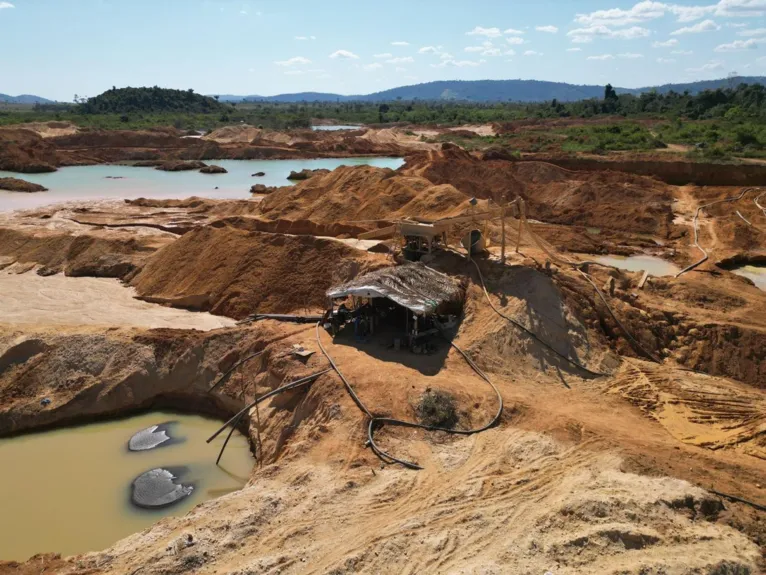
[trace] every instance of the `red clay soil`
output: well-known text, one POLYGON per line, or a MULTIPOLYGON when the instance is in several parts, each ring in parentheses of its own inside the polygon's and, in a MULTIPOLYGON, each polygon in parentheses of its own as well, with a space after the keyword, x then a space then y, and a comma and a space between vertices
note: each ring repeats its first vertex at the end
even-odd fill
POLYGON ((19 129, 0 129, 0 170, 28 173, 38 173, 55 171, 58 160, 55 148, 50 142, 45 140, 38 134, 29 130, 19 129))
POLYGON ((149 301, 205 311, 240 319, 254 313, 285 313, 321 309, 326 305, 324 293, 331 286, 387 264, 387 258, 351 248, 337 241, 306 236, 294 236, 266 233, 238 228, 231 222, 217 222, 190 232, 156 253, 132 281, 140 297, 149 301))
POLYGON ((673 216, 671 207, 672 197, 666 185, 651 178, 620 172, 573 172, 544 162, 513 162, 501 160, 482 160, 448 143, 440 152, 430 152, 408 158, 403 173, 425 177, 435 183, 451 183, 462 192, 473 197, 513 200, 517 195, 527 200, 527 217, 551 223, 586 226, 651 234, 667 237, 671 234, 673 216))
POLYGON ((450 185, 436 185, 422 177, 404 176, 392 170, 366 166, 340 167, 328 174, 315 176, 292 187, 283 187, 273 192, 261 202, 262 213, 270 219, 313 220, 320 223, 331 223, 339 221, 350 223, 371 220, 380 220, 408 216, 426 216, 432 218, 439 218, 461 213, 468 208, 468 197, 450 185))
POLYGON ((155 237, 142 239, 126 234, 124 238, 102 237, 96 233, 78 235, 56 232, 39 232, 31 234, 22 230, 9 228, 0 228, 0 255, 20 263, 36 264, 42 266, 41 274, 51 274, 63 272, 69 276, 113 277, 124 278, 142 264, 145 258, 157 249, 162 240, 155 237))

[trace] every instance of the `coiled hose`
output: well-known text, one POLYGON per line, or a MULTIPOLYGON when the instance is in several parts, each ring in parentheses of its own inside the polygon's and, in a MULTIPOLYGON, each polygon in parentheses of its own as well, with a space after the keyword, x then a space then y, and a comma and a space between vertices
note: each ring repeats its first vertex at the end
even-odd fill
POLYGON ((491 386, 497 397, 498 407, 496 414, 483 427, 467 430, 459 430, 410 422, 391 418, 373 416, 358 396, 349 382, 339 369, 335 362, 321 342, 320 331, 320 323, 316 324, 316 334, 318 346, 340 378, 354 401, 363 413, 369 418, 368 425, 368 444, 376 455, 383 461, 387 463, 398 463, 408 468, 418 470, 423 468, 417 464, 391 455, 383 450, 375 443, 374 432, 377 426, 384 425, 392 425, 426 430, 427 431, 441 431, 452 434, 465 435, 472 435, 486 430, 496 425, 502 414, 504 404, 500 392, 487 376, 460 347, 444 336, 453 348, 457 350, 476 373, 491 386))

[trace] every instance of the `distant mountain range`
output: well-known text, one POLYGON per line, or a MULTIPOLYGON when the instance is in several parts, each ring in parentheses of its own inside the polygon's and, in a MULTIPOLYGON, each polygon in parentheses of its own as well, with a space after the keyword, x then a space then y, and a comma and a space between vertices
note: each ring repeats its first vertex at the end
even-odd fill
MULTIPOLYGON (((481 80, 479 81, 439 81, 400 87, 365 95, 353 95, 349 96, 329 93, 308 92, 270 96, 251 95, 245 96, 227 95, 219 95, 219 101, 226 102, 259 101, 274 102, 291 102, 309 101, 332 102, 363 101, 422 100, 446 100, 480 102, 510 101, 527 102, 549 101, 555 99, 564 102, 604 97, 604 85, 578 85, 556 82, 529 80, 481 80)), ((706 90, 734 86, 740 83, 753 84, 766 84, 766 76, 739 76, 737 77, 680 84, 672 84, 634 89, 616 88, 617 93, 638 95, 655 89, 659 93, 688 91, 693 94, 706 90)))
MULTIPOLYGON (((582 85, 532 80, 495 80, 457 81, 438 81, 400 87, 364 95, 345 95, 316 92, 304 92, 271 96, 218 94, 219 101, 233 103, 246 101, 287 102, 316 101, 323 102, 342 102, 355 101, 378 102, 397 100, 443 100, 477 102, 496 102, 501 101, 534 102, 556 100, 565 102, 604 97, 604 85, 582 85)), ((653 90, 662 93, 673 91, 681 93, 685 91, 696 94, 702 91, 737 85, 741 83, 766 85, 766 76, 738 76, 736 77, 679 84, 671 84, 633 89, 615 87, 617 93, 638 95, 653 90)), ((10 96, 0 93, 0 102, 23 104, 50 103, 55 101, 33 95, 10 96)))
POLYGON ((4 94, 0 94, 0 102, 4 103, 27 104, 34 104, 38 103, 43 104, 54 103, 54 101, 48 99, 33 95, 24 94, 17 96, 12 96, 4 94))

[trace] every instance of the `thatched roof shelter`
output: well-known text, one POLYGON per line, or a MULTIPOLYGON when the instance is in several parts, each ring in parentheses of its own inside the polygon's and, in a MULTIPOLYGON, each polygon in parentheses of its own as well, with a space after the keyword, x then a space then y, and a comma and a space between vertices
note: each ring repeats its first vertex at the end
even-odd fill
POLYGON ((419 263, 411 263, 404 265, 385 268, 360 276, 349 282, 332 288, 327 291, 328 297, 334 299, 352 296, 370 298, 386 298, 420 315, 433 313, 443 304, 456 301, 462 298, 462 288, 448 276, 419 263))

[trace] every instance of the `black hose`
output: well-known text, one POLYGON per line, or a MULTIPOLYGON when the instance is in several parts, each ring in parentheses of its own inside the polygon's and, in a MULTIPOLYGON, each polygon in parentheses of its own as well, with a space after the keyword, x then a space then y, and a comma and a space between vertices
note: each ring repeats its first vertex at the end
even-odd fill
POLYGON ((455 348, 464 358, 472 369, 493 388, 497 396, 498 402, 498 410, 494 417, 486 424, 479 428, 468 430, 459 430, 404 421, 392 418, 380 417, 374 417, 357 395, 348 381, 338 368, 337 365, 324 347, 321 342, 319 327, 319 322, 316 327, 316 331, 318 346, 340 377, 356 404, 369 418, 368 427, 368 443, 375 454, 386 463, 398 463, 411 469, 423 469, 418 464, 395 457, 382 450, 374 441, 374 430, 379 425, 391 425, 421 429, 429 431, 442 431, 448 433, 462 435, 470 435, 484 431, 496 425, 502 415, 503 407, 503 401, 500 392, 487 376, 471 359, 466 353, 453 342, 448 340, 451 346, 455 348))
POLYGON ((490 306, 497 314, 522 330, 546 348, 579 369, 591 375, 598 377, 608 376, 608 374, 591 370, 557 350, 532 331, 518 321, 504 314, 498 309, 494 305, 489 296, 484 280, 483 276, 477 263, 473 260, 471 260, 475 267, 479 276, 484 293, 490 306))
POLYGON ((220 377, 208 390, 208 393, 210 393, 219 386, 226 381, 235 370, 248 361, 263 354, 265 350, 261 350, 250 355, 242 359, 237 362, 228 370, 223 374, 220 377))
POLYGON ((708 491, 723 498, 748 505, 758 510, 762 511, 766 511, 766 506, 758 503, 753 502, 737 496, 721 492, 713 489, 709 489, 708 491))
POLYGON ((214 439, 231 424, 236 423, 241 416, 257 404, 277 394, 294 389, 303 385, 311 383, 320 376, 332 370, 327 369, 320 372, 307 376, 273 390, 257 398, 241 410, 231 418, 219 429, 210 437, 205 441, 209 443, 214 439))

